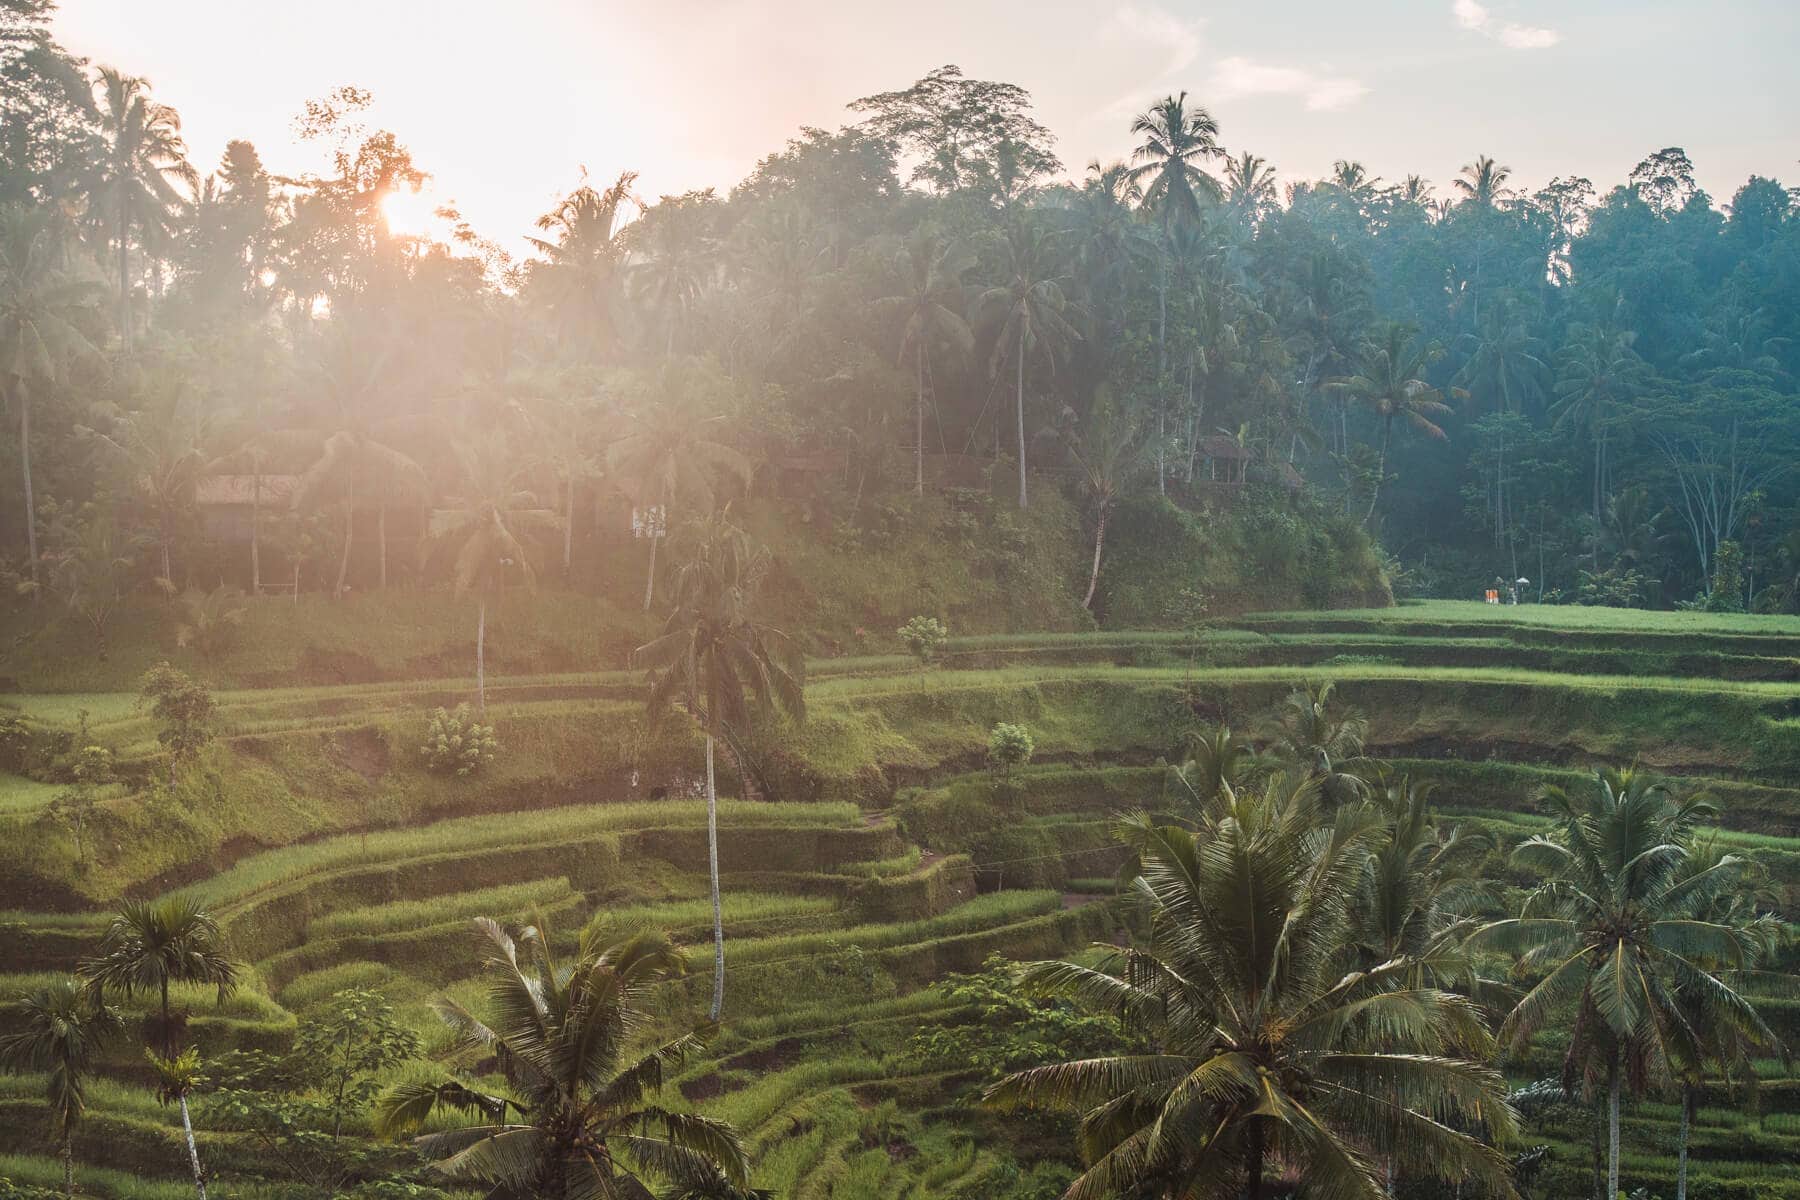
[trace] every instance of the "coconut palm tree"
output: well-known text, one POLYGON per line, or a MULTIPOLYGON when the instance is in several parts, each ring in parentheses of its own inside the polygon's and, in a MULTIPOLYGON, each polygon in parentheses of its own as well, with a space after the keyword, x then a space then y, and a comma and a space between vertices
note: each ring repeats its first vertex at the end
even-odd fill
POLYGON ((474 589, 478 598, 476 665, 478 711, 485 714, 485 617, 490 591, 512 576, 528 588, 536 586, 529 541, 537 534, 560 528, 563 519, 519 484, 522 472, 503 434, 495 433, 472 447, 464 444, 456 449, 464 482, 460 493, 452 497, 452 506, 433 510, 421 554, 426 558, 441 554, 451 557, 453 586, 459 595, 474 589))
POLYGON ((1229 727, 1221 725, 1189 734, 1183 765, 1173 773, 1176 786, 1172 789, 1185 806, 1201 816, 1211 811, 1216 803, 1227 800, 1257 772, 1262 764, 1253 746, 1233 733, 1229 727))
POLYGON ((180 1049, 177 1022, 171 1010, 169 990, 172 983, 192 983, 216 987, 221 1002, 236 989, 237 969, 225 952, 225 940, 214 918, 193 898, 173 894, 154 901, 125 900, 105 931, 97 955, 82 961, 78 970, 97 1003, 110 993, 129 998, 143 991, 160 996, 160 1018, 148 1022, 146 1041, 168 1058, 180 1049))
POLYGON ((925 395, 931 345, 935 342, 963 355, 972 352, 975 339, 962 313, 966 297, 962 276, 975 265, 975 257, 960 241, 945 238, 923 224, 910 235, 893 257, 893 272, 901 284, 901 291, 876 301, 877 310, 890 317, 898 317, 900 326, 899 359, 903 362, 910 351, 914 361, 915 387, 915 492, 923 495, 923 448, 925 437, 925 395))
POLYGON ((1133 152, 1132 178, 1142 186, 1144 202, 1161 213, 1164 224, 1198 219, 1204 203, 1217 201, 1221 193, 1218 183, 1201 168, 1203 163, 1224 154, 1218 144, 1219 125, 1203 106, 1188 104, 1186 91, 1162 99, 1132 120, 1131 133, 1145 139, 1133 152))
POLYGON ((1501 165, 1489 156, 1480 155, 1471 163, 1465 165, 1453 183, 1454 189, 1464 201, 1484 210, 1493 208, 1513 194, 1511 189, 1505 186, 1512 172, 1510 167, 1501 165))
POLYGON ((204 448, 213 424, 207 411, 187 398, 181 378, 167 376, 150 380, 139 389, 137 408, 119 414, 106 433, 80 428, 124 473, 124 493, 133 496, 153 518, 163 587, 176 590, 172 558, 173 547, 194 513, 195 489, 209 462, 204 448))
POLYGON ((56 982, 19 996, 20 1013, 12 1022, 15 1031, 0 1036, 0 1065, 11 1071, 45 1072, 52 1134, 64 1162, 64 1196, 74 1197, 72 1136, 86 1110, 86 1083, 100 1045, 120 1030, 122 1024, 116 1011, 100 1002, 72 979, 56 982))
POLYGON ((752 617, 752 603, 768 567, 767 553, 751 545, 745 534, 719 517, 689 528, 687 551, 674 580, 675 606, 659 637, 634 651, 631 663, 649 673, 648 707, 653 721, 658 720, 679 700, 700 723, 705 737, 710 887, 714 922, 714 981, 709 1019, 718 1021, 723 1004, 724 961, 717 836, 717 809, 714 758, 715 741, 723 737, 746 782, 749 778, 735 740, 748 731, 755 712, 783 711, 796 718, 804 717, 804 656, 786 635, 752 617))
POLYGON ((1095 1200, 1120 1194, 1262 1199, 1272 1174, 1304 1179, 1308 1196, 1374 1200, 1385 1195, 1371 1164, 1380 1156, 1411 1172, 1508 1191, 1506 1159, 1456 1124, 1505 1140, 1515 1127, 1501 1074, 1482 1062, 1490 1039, 1473 1002, 1414 979, 1424 964, 1406 957, 1346 975, 1339 964, 1373 827, 1363 811, 1346 807, 1322 822, 1316 782, 1261 795, 1246 791, 1224 799, 1199 831, 1155 825, 1144 815, 1129 818, 1121 832, 1141 848, 1142 868, 1128 893, 1148 917, 1148 942, 1123 952, 1107 945, 1098 967, 1062 962, 1032 964, 1021 973, 1024 987, 1113 1015, 1157 1049, 1150 1053, 1058 1063, 1019 1072, 986 1091, 985 1102, 999 1108, 1041 1107, 1083 1113, 1078 1142, 1088 1166, 1064 1194, 1066 1200, 1095 1200))
POLYGON ((1065 431, 1064 441, 1077 469, 1079 487, 1091 506, 1095 523, 1095 540, 1089 581, 1083 603, 1085 609, 1092 609, 1101 563, 1109 514, 1118 497, 1144 462, 1144 449, 1137 425, 1117 408, 1109 394, 1097 395, 1079 434, 1072 430, 1065 431))
POLYGON ((979 299, 982 310, 998 314, 997 331, 988 369, 994 375, 1009 354, 1015 364, 1019 500, 1021 509, 1028 506, 1024 404, 1024 382, 1027 359, 1040 353, 1053 370, 1057 359, 1071 343, 1080 340, 1080 334, 1070 322, 1071 308, 1063 288, 1064 273, 1061 251, 1055 232, 1041 223, 1023 217, 1009 223, 1003 239, 1004 264, 1000 276, 1003 282, 987 289, 979 299))
POLYGON ((1557 365, 1553 430, 1562 431, 1572 425, 1585 428, 1594 449, 1592 489, 1595 571, 1599 570, 1599 533, 1604 524, 1604 499, 1606 492, 1608 435, 1615 410, 1634 392, 1643 364, 1632 348, 1634 333, 1595 329, 1571 340, 1563 349, 1557 365))
POLYGON ((1227 158, 1224 170, 1226 181, 1224 199, 1227 206, 1240 213, 1253 222, 1260 220, 1278 206, 1277 182, 1274 168, 1264 159, 1247 151, 1236 156, 1227 158))
POLYGON ((1439 343, 1418 341, 1411 327, 1396 322, 1388 323, 1366 349, 1360 373, 1332 381, 1326 386, 1351 397, 1371 411, 1381 426, 1381 437, 1376 470, 1364 524, 1373 519, 1385 473, 1395 422, 1400 420, 1417 433, 1439 441, 1448 440, 1444 429, 1432 420, 1452 411, 1442 392, 1425 379, 1429 366, 1444 355, 1439 343))
POLYGON ((1726 854, 1703 870, 1687 871, 1695 830, 1718 811, 1704 795, 1677 799, 1665 784, 1641 771, 1605 769, 1579 794, 1548 786, 1541 795, 1554 832, 1529 838, 1514 851, 1514 862, 1543 872, 1545 881, 1528 894, 1519 917, 1487 923, 1470 935, 1470 946, 1520 952, 1517 971, 1536 979, 1502 1024, 1500 1040, 1518 1049, 1546 1027, 1573 1020, 1568 1053, 1570 1066, 1597 1060, 1603 1072, 1608 1119, 1607 1196, 1619 1194, 1620 1098, 1629 1070, 1637 1087, 1681 1062, 1706 1058, 1698 1029, 1726 1028, 1737 1038, 1778 1042, 1751 1005, 1714 971, 1714 963, 1738 967, 1754 959, 1755 944, 1743 929, 1706 917, 1705 908, 1740 881, 1737 858, 1726 854))
POLYGON ((626 280, 633 296, 649 311, 658 313, 665 326, 664 358, 672 357, 677 331, 686 324, 696 304, 716 275, 715 244, 700 225, 702 215, 679 205, 664 204, 645 222, 642 243, 643 254, 628 266, 626 280))
POLYGON ((1495 844, 1487 834, 1458 827, 1441 828, 1435 823, 1429 803, 1431 785, 1400 776, 1381 778, 1371 790, 1371 803, 1382 823, 1373 843, 1356 910, 1356 929, 1351 942, 1360 966, 1366 968, 1404 956, 1425 962, 1451 959, 1460 939, 1474 928, 1464 913, 1468 905, 1485 895, 1478 871, 1495 844))
POLYGON ((149 80, 124 74, 114 68, 101 67, 95 82, 100 95, 101 129, 105 144, 94 184, 95 209, 106 213, 116 245, 119 292, 118 322, 122 348, 129 354, 132 342, 130 244, 134 228, 147 252, 167 238, 171 214, 185 206, 198 187, 198 175, 188 160, 177 111, 151 99, 149 80))
POLYGON ((63 265, 65 258, 51 212, 16 206, 0 209, 0 398, 11 402, 17 412, 30 576, 34 584, 39 583, 39 553, 31 453, 33 405, 36 393, 63 378, 68 364, 77 357, 94 354, 94 348, 81 331, 81 313, 93 304, 98 288, 93 282, 78 278, 63 265))
MULTIPOLYGON (((1780 1057, 1785 1063, 1791 1055, 1782 1041, 1769 1042, 1730 1023, 1712 1023, 1706 1008, 1704 989, 1677 989, 1675 998, 1696 1038, 1696 1046, 1704 1057, 1676 1063, 1677 1087, 1681 1113, 1677 1143, 1677 1200, 1687 1200, 1689 1138, 1692 1120, 1709 1072, 1716 1069, 1727 1085, 1754 1084, 1758 1058, 1780 1057)), ((1761 863, 1740 859, 1736 884, 1725 890, 1714 890, 1695 910, 1699 918, 1737 930, 1746 955, 1741 963, 1713 962, 1706 963, 1724 981, 1736 987, 1741 980, 1770 980, 1760 968, 1774 958, 1789 940, 1789 926, 1777 914, 1785 898, 1761 863)), ((1703 876, 1720 864, 1728 855, 1715 837, 1695 841, 1681 869, 1685 877, 1703 876)), ((1778 990, 1791 989, 1793 977, 1783 974, 1772 979, 1778 990)))
POLYGON ((677 504, 701 516, 713 512, 717 502, 716 480, 724 475, 747 487, 753 470, 745 454, 723 441, 715 439, 722 423, 720 418, 697 419, 683 410, 679 397, 679 376, 672 366, 664 366, 659 377, 659 403, 647 412, 638 414, 626 425, 632 431, 606 448, 606 469, 619 478, 643 515, 643 529, 651 544, 643 607, 648 613, 653 601, 659 543, 667 533, 671 508, 677 504))
POLYGON ((603 464, 596 448, 597 432, 609 414, 595 399, 563 394, 537 397, 513 407, 531 438, 533 462, 552 476, 561 499, 562 571, 565 581, 571 575, 576 492, 582 483, 601 477, 603 464))
POLYGON ((1082 283, 1082 295, 1090 319, 1114 331, 1124 316, 1133 262, 1145 248, 1145 229, 1136 211, 1142 203, 1142 192, 1128 164, 1119 161, 1105 166, 1096 159, 1090 162, 1080 190, 1070 194, 1068 201, 1075 245, 1074 256, 1082 283))
POLYGON ((582 346, 590 357, 602 353, 605 337, 614 330, 626 256, 619 232, 626 203, 642 204, 630 194, 638 174, 622 172, 612 186, 597 190, 585 182, 537 220, 536 227, 551 237, 526 239, 549 261, 531 277, 552 313, 557 339, 564 348, 582 346))
POLYGON ((380 584, 387 585, 386 509, 389 499, 424 499, 431 494, 430 483, 418 461, 403 446, 423 439, 431 428, 428 417, 394 413, 388 390, 395 380, 387 340, 351 318, 333 325, 313 351, 308 412, 300 425, 272 432, 265 440, 277 454, 308 452, 316 456, 293 490, 292 503, 296 510, 316 508, 335 495, 341 506, 344 531, 334 596, 342 597, 347 588, 358 494, 366 487, 377 492, 380 584))
POLYGON ((516 938, 483 917, 474 923, 487 944, 489 1022, 481 1021, 454 999, 440 999, 436 1011, 455 1036, 451 1063, 493 1062, 507 1084, 506 1092, 481 1093, 457 1078, 395 1085, 377 1101, 374 1124, 383 1137, 414 1133, 436 1114, 459 1114, 479 1122, 426 1134, 414 1143, 442 1176, 508 1200, 542 1197, 590 1200, 651 1195, 654 1181, 669 1184, 668 1195, 718 1200, 749 1195, 749 1161, 733 1129, 719 1120, 655 1104, 666 1076, 706 1045, 706 1033, 684 1035, 641 1052, 637 1038, 649 1023, 646 1007, 656 986, 683 973, 682 956, 660 932, 604 944, 585 935, 572 959, 552 955, 549 930, 527 926, 516 938))
POLYGON ((1326 793, 1336 799, 1363 790, 1362 781, 1339 770, 1347 761, 1361 757, 1368 726, 1366 720, 1354 712, 1341 712, 1333 702, 1334 682, 1327 680, 1307 682, 1289 692, 1278 714, 1271 741, 1271 750, 1321 779, 1326 793))

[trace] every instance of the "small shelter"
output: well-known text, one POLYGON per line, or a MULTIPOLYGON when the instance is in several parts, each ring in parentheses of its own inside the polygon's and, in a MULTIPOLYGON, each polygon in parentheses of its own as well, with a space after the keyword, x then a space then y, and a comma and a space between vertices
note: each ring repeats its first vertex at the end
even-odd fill
POLYGON ((1241 484, 1245 482, 1248 466, 1253 457, 1253 451, 1230 436, 1216 434, 1202 439, 1199 448, 1200 454, 1206 465, 1209 480, 1215 483, 1228 484, 1241 484))

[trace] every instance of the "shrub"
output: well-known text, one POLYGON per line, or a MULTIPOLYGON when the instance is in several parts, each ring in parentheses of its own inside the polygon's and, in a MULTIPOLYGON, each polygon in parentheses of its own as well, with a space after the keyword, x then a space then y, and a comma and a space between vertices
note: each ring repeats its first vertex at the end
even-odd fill
POLYGON ((215 708, 213 696, 206 686, 164 662, 148 670, 141 679, 139 704, 149 703, 152 715, 162 725, 156 738, 169 751, 171 778, 180 764, 195 755, 212 738, 211 721, 215 708))
POLYGON ((935 617, 914 616, 896 631, 900 639, 922 668, 928 666, 949 635, 946 626, 935 617))
POLYGON ((1031 733, 1024 725, 1002 722, 996 724, 990 733, 987 754, 990 767, 1002 779, 1009 778, 1013 770, 1023 766, 1030 761, 1035 749, 1035 745, 1031 733))
POLYGON ((493 726, 477 723, 468 704, 462 703, 451 711, 439 706, 431 717, 421 750, 427 769, 435 773, 466 777, 474 774, 493 761, 500 748, 493 726))

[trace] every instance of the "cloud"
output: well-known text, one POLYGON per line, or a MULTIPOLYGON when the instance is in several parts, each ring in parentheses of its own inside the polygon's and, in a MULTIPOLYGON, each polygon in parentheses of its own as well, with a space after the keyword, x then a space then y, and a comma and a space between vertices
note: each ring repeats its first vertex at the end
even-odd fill
POLYGON ((1279 95, 1299 97, 1308 111, 1327 111, 1341 109, 1368 94, 1369 88, 1354 78, 1317 73, 1301 68, 1259 62, 1243 56, 1231 56, 1220 61, 1211 83, 1210 94, 1225 98, 1279 95))
POLYGON ((1172 75, 1190 66, 1199 56, 1202 44, 1200 33, 1204 20, 1186 21, 1165 9, 1152 5, 1125 3, 1115 10, 1107 32, 1112 38, 1134 42, 1147 42, 1154 46, 1166 48, 1168 54, 1162 74, 1172 75))
POLYGON ((1512 49, 1541 49, 1556 45, 1561 39, 1560 33, 1554 29, 1524 25, 1496 19, 1487 8, 1476 0, 1453 0, 1453 15, 1460 26, 1512 49))

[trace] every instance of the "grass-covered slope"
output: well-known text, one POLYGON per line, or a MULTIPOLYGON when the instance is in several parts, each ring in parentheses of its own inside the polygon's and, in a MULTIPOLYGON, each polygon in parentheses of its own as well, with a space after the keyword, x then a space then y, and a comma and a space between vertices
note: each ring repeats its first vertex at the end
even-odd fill
MULTIPOLYGON (((1571 782, 1594 761, 1647 761, 1711 787, 1727 802, 1723 839, 1765 863, 1791 896, 1800 883, 1799 686, 1794 671, 1800 621, 1437 604, 1374 610, 1254 615, 1221 624, 1199 639, 1153 631, 961 636, 930 672, 883 651, 813 659, 806 726, 761 731, 752 748, 767 801, 721 805, 728 957, 727 1022, 713 1054, 683 1069, 673 1099, 736 1121, 758 1153, 758 1185, 801 1197, 1027 1196, 1064 1178, 1068 1146, 964 1106, 980 1078, 921 1060, 917 1032, 972 1018, 927 985, 988 957, 1061 954, 1120 932, 1109 879, 1121 861, 1109 831, 1116 812, 1163 802, 1166 758, 1195 724, 1223 720, 1253 737, 1294 682, 1326 676, 1370 721, 1371 750, 1436 783, 1440 809, 1495 835, 1489 870, 1506 899, 1523 880, 1505 864, 1505 847, 1541 826, 1528 797, 1543 782, 1571 782), (1038 744, 1037 762, 1001 788, 982 766, 988 730, 1000 719, 1027 724, 1038 744)), ((67 968, 95 944, 114 897, 185 887, 215 910, 250 971, 246 990, 223 1011, 194 993, 193 1037, 205 1052, 285 1046, 298 1020, 343 987, 378 987, 438 1053, 446 1043, 429 1005, 439 995, 483 1003, 470 915, 546 920, 565 942, 586 926, 660 925, 694 948, 701 970, 658 1004, 672 1018, 703 1006, 709 916, 697 746, 688 735, 645 736, 632 679, 618 670, 544 671, 535 659, 490 681, 489 708, 504 748, 490 772, 462 780, 428 773, 417 750, 428 708, 468 696, 456 675, 220 691, 219 740, 173 790, 130 785, 103 799, 89 865, 45 807, 60 785, 16 776, 0 781, 0 831, 9 841, 0 904, 0 995, 67 968)), ((149 1100, 132 1050, 112 1052, 79 1151, 84 1186, 103 1197, 172 1196, 184 1166, 175 1117, 149 1100)), ((1800 1089, 1772 1079, 1752 1115, 1720 1091, 1700 1111, 1693 1144, 1696 1196, 1780 1196, 1783 1149, 1800 1119, 1800 1089)), ((161 775, 154 725, 119 690, 8 698, 38 733, 72 729, 78 709, 144 781, 161 775)), ((0 1172, 18 1181, 53 1180, 31 1077, 0 1086, 0 1172)), ((1675 1112, 1654 1100, 1631 1109, 1626 1183, 1670 1190, 1675 1112)), ((1534 1116, 1528 1136, 1553 1147, 1549 1195, 1585 1188, 1587 1114, 1553 1109, 1534 1116)), ((202 1153, 236 1181, 271 1168, 253 1145, 212 1127, 199 1105, 202 1153)), ((1518 1085, 1555 1075, 1560 1048, 1552 1037, 1506 1068, 1518 1085)), ((1774 1000, 1770 1018, 1800 1038, 1800 1007, 1774 1000)))

